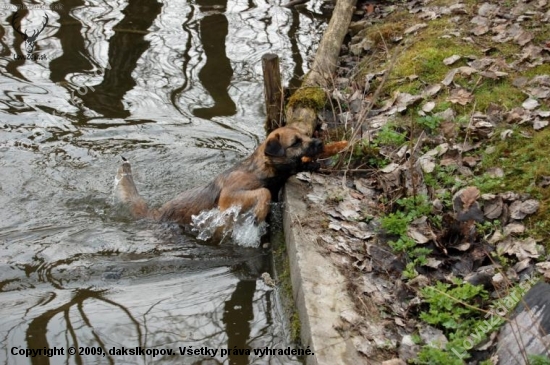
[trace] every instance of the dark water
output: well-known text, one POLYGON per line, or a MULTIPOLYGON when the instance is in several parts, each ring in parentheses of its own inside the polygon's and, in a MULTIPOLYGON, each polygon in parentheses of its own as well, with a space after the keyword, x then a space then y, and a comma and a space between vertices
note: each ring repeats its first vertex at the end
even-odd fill
POLYGON ((175 226, 132 220, 112 204, 114 176, 122 154, 132 161, 139 190, 154 205, 160 205, 185 188, 200 184, 249 154, 263 137, 263 92, 260 57, 266 52, 279 53, 286 83, 303 75, 325 22, 317 2, 298 12, 279 7, 279 1, 167 0, 160 2, 153 0, 26 2, 36 8, 18 10, 22 32, 40 28, 46 13, 49 22, 34 44, 34 60, 25 60, 26 44, 10 23, 18 2, 0 3, 0 363, 5 364, 268 364, 293 364, 301 361, 293 356, 208 356, 92 355, 92 351, 140 347, 146 349, 171 349, 179 353, 178 347, 225 349, 283 348, 289 345, 275 291, 259 279, 260 273, 270 270, 268 252, 227 243, 212 247, 180 233, 175 226), (38 348, 63 348, 66 355, 27 357, 11 353, 38 348), (69 346, 88 348, 88 354, 67 356, 69 346))

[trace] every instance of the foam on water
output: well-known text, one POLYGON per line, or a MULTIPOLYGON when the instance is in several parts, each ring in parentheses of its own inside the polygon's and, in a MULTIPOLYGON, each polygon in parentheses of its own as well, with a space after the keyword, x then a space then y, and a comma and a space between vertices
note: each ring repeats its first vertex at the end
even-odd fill
POLYGON ((244 247, 259 247, 261 238, 266 233, 268 224, 264 221, 256 225, 254 215, 251 211, 241 213, 241 206, 233 206, 223 212, 216 208, 202 212, 198 215, 192 215, 192 226, 193 232, 197 233, 197 238, 204 241, 208 240, 221 233, 220 237, 220 241, 230 238, 235 243, 244 247))

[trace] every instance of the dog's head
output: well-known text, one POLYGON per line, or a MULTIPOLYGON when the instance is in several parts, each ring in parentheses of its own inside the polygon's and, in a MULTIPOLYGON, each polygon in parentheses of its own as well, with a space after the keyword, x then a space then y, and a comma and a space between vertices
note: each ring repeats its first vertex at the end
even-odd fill
POLYGON ((323 149, 322 141, 318 139, 310 137, 302 133, 298 129, 287 126, 276 129, 269 134, 264 144, 264 154, 275 168, 279 170, 294 170, 291 172, 296 172, 303 169, 301 158, 305 156, 309 157, 313 157, 321 153, 323 149))

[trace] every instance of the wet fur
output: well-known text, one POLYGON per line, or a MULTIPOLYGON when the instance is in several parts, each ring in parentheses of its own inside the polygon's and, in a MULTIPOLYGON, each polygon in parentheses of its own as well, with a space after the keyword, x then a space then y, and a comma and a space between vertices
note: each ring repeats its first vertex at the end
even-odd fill
POLYGON ((133 181, 130 163, 125 161, 119 169, 116 180, 116 197, 130 208, 131 214, 137 218, 151 217, 158 220, 174 222, 185 225, 190 223, 193 215, 198 215, 201 211, 208 210, 218 207, 222 211, 232 206, 240 205, 243 211, 253 210, 257 222, 264 221, 269 211, 269 204, 273 197, 277 197, 278 192, 288 178, 300 171, 313 170, 319 167, 315 162, 303 163, 301 158, 305 156, 313 157, 322 152, 322 144, 320 140, 311 138, 292 127, 282 127, 271 132, 267 138, 254 152, 251 156, 217 176, 214 180, 205 186, 196 188, 183 192, 157 210, 149 210, 144 200, 139 194, 133 181))

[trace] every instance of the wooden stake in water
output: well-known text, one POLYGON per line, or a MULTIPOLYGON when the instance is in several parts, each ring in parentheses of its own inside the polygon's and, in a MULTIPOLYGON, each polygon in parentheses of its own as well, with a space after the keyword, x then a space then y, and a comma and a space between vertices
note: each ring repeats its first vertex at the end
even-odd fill
POLYGON ((266 119, 266 129, 267 133, 283 125, 282 120, 283 98, 281 79, 279 65, 279 59, 277 55, 269 53, 262 56, 262 64, 264 79, 264 89, 266 109, 267 118, 266 119))

